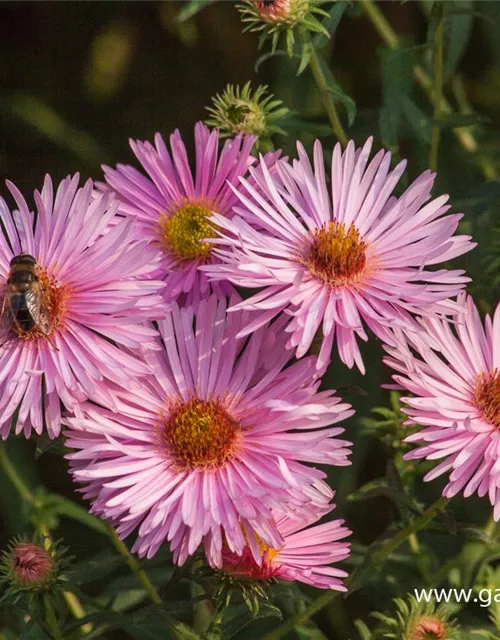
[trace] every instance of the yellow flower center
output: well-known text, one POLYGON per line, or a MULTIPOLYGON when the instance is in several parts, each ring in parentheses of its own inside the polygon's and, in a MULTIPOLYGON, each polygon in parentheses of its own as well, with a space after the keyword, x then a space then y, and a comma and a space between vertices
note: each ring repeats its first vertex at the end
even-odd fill
POLYGON ((274 558, 276 557, 279 552, 279 550, 270 547, 262 540, 258 534, 255 534, 257 540, 262 557, 267 551, 267 555, 266 559, 267 563, 271 563, 274 558))
POLYGON ((165 213, 160 218, 160 233, 162 246, 171 254, 181 260, 207 259, 213 246, 203 240, 214 236, 214 226, 210 221, 211 209, 201 204, 189 203, 177 209, 173 214, 165 213))
POLYGON ((178 468, 191 470, 196 468, 211 469, 217 469, 233 458, 238 448, 241 430, 240 424, 232 417, 218 400, 206 401, 195 397, 186 402, 181 401, 170 407, 168 414, 162 422, 161 433, 169 454, 178 468))
POLYGON ((474 399, 477 407, 481 413, 484 419, 498 429, 500 428, 500 371, 496 369, 487 374, 481 374, 476 381, 475 395, 474 399))
POLYGON ((346 229, 345 225, 336 221, 331 221, 311 233, 312 241, 307 248, 305 257, 302 261, 309 270, 312 275, 333 287, 352 283, 364 270, 366 263, 366 242, 362 240, 358 231, 353 225, 346 229))

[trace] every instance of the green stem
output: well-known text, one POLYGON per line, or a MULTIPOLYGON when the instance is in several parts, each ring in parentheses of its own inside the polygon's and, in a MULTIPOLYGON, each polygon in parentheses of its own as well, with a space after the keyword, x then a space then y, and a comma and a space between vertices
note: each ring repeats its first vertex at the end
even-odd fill
MULTIPOLYGON (((0 445, 0 466, 15 487, 24 502, 32 506, 35 499, 33 494, 17 471, 15 467, 9 458, 4 445, 0 445)), ((80 619, 86 616, 86 612, 77 597, 72 592, 64 591, 63 595, 69 610, 76 619, 80 619)), ((49 549, 53 541, 49 529, 44 523, 38 525, 39 532, 44 539, 44 546, 49 549)), ((88 623, 82 626, 82 632, 89 633, 92 629, 92 625, 88 623)))
POLYGON ((399 38, 382 12, 373 0, 359 0, 365 12, 384 42, 394 51, 398 49, 400 45, 399 38))
POLYGON ((311 70, 323 100, 324 105, 330 121, 333 132, 344 147, 347 145, 348 139, 340 121, 333 98, 329 89, 327 81, 322 69, 320 60, 318 54, 313 45, 310 62, 311 70))
POLYGON ((64 640, 64 638, 58 624, 57 619, 50 599, 47 595, 44 599, 46 616, 46 621, 51 631, 54 640, 64 640))
MULTIPOLYGON (((397 35, 374 0, 359 0, 367 16, 382 39, 392 51, 397 51, 400 47, 400 41, 397 35)), ((432 102, 434 103, 434 86, 431 79, 424 69, 419 65, 415 65, 413 69, 413 74, 416 80, 432 102)), ((459 142, 465 150, 471 153, 477 152, 478 148, 478 144, 472 133, 466 128, 461 127, 453 130, 459 142)), ((486 179, 495 179, 498 174, 497 170, 494 164, 489 160, 482 158, 478 161, 486 179)), ((454 111, 449 103, 443 95, 440 102, 442 114, 450 114, 454 111)))
POLYGON ((24 501, 29 504, 33 504, 34 497, 32 493, 25 483, 8 457, 6 450, 4 445, 0 445, 0 465, 24 501))
MULTIPOLYGON (((129 567, 136 577, 153 603, 158 605, 162 604, 162 600, 158 592, 141 566, 137 559, 120 539, 115 530, 108 522, 105 522, 111 540, 116 549, 126 561, 129 567)), ((180 639, 193 640, 198 640, 199 636, 189 627, 165 614, 166 619, 176 632, 176 637, 180 639)))
POLYGON ((491 538, 494 536, 497 524, 493 517, 493 515, 491 515, 488 520, 485 526, 484 530, 487 535, 491 538))
MULTIPOLYGON (((372 559, 373 565, 379 565, 390 556, 393 551, 404 542, 427 524, 441 510, 445 507, 449 500, 447 498, 441 497, 434 503, 420 516, 398 534, 383 545, 378 551, 373 554, 372 559)), ((301 624, 310 618, 326 606, 333 602, 341 593, 333 590, 325 593, 315 600, 310 605, 265 636, 262 640, 277 640, 293 630, 296 626, 301 624)), ((354 572, 346 582, 348 589, 354 579, 354 572)))
POLYGON ((436 40, 434 56, 434 102, 434 121, 429 161, 429 168, 433 171, 437 171, 438 161, 438 154, 441 130, 440 125, 436 122, 439 118, 441 114, 441 106, 443 94, 443 63, 444 41, 444 23, 445 17, 444 2, 438 4, 439 17, 436 32, 436 40))
POLYGON ((161 604, 162 602, 158 592, 139 563, 135 556, 133 556, 127 547, 118 536, 114 528, 107 522, 105 522, 110 537, 113 544, 122 557, 125 559, 129 567, 143 587, 146 592, 153 603, 157 604, 161 604))
POLYGON ((382 546, 378 551, 374 553, 372 559, 374 564, 377 565, 387 558, 391 553, 411 536, 427 525, 448 503, 449 499, 441 496, 437 501, 433 503, 430 507, 409 525, 402 530, 382 546))
POLYGON ((412 553, 416 555, 420 553, 420 547, 417 535, 415 534, 411 534, 408 539, 408 540, 412 553))

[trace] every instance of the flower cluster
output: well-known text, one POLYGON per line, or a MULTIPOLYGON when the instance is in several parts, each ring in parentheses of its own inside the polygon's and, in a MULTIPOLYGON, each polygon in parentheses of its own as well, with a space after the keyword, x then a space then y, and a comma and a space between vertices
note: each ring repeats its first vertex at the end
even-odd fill
POLYGON ((1 317, 0 374, 1 434, 43 432, 57 437, 62 422, 72 475, 95 513, 111 522, 121 539, 135 533, 134 552, 150 558, 166 543, 180 565, 201 546, 210 565, 233 576, 257 580, 298 580, 317 587, 344 590, 345 570, 332 566, 349 556, 348 530, 342 520, 318 521, 334 509, 324 467, 349 465, 350 442, 342 438, 343 422, 353 414, 351 406, 321 384, 335 345, 342 362, 365 371, 358 343, 371 331, 387 345, 388 363, 400 372, 395 381, 420 397, 408 399, 410 421, 426 428, 411 438, 426 443, 410 456, 446 459, 431 476, 453 469, 446 493, 487 491, 498 515, 496 450, 500 410, 499 314, 482 329, 471 303, 460 293, 468 280, 462 271, 433 267, 471 250, 474 246, 469 237, 455 234, 461 215, 448 213, 447 195, 431 199, 434 175, 427 171, 397 196, 393 193, 406 165, 390 168, 390 154, 382 151, 369 160, 372 143, 333 150, 331 179, 327 179, 321 144, 315 143, 312 162, 299 144, 297 160, 282 159, 280 151, 256 158, 252 153, 256 137, 243 131, 219 144, 219 132, 199 123, 195 126, 194 168, 178 130, 171 135, 169 148, 158 133, 154 142, 130 142, 143 170, 124 165, 104 168, 105 182, 78 187, 78 176, 64 180, 54 192, 50 177, 34 196, 34 210, 14 186, 8 185, 17 205, 12 212, 1 199, 0 255, 1 317), (235 287, 260 288, 244 300, 235 287), (310 354, 314 340, 322 342, 317 355, 310 354))

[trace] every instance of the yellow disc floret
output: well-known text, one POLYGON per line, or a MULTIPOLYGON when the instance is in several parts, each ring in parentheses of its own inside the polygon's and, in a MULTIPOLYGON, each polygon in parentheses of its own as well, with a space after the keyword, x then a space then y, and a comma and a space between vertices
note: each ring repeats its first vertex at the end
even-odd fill
POLYGON ((347 228, 344 224, 336 221, 330 221, 311 233, 311 238, 307 247, 302 261, 310 272, 314 276, 331 286, 338 286, 353 283, 364 270, 366 263, 366 242, 362 240, 358 231, 353 225, 347 228))
POLYGON ((160 221, 161 244, 171 255, 180 260, 206 259, 210 253, 213 245, 203 240, 214 236, 214 225, 210 222, 211 210, 206 206, 194 203, 189 203, 180 207, 172 214, 166 213, 161 216, 160 221))
POLYGON ((485 420, 498 429, 500 428, 500 371, 496 369, 490 373, 480 375, 477 380, 475 391, 475 403, 485 420))
POLYGON ((197 398, 193 398, 188 401, 180 401, 169 407, 168 412, 161 421, 160 429, 164 443, 167 447, 169 455, 179 469, 209 468, 213 469, 218 468, 233 457, 237 449, 240 438, 241 428, 238 422, 229 414, 220 401, 216 400, 207 401, 197 398))

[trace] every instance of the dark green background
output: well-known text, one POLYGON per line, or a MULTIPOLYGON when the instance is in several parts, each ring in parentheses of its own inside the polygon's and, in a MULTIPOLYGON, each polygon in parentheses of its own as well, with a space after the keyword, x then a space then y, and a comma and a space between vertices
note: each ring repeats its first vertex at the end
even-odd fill
MULTIPOLYGON (((242 32, 239 16, 232 1, 222 1, 207 8, 186 24, 175 21, 182 2, 0 2, 0 178, 13 180, 27 196, 41 185, 46 172, 56 181, 75 171, 100 180, 100 163, 134 162, 127 138, 151 139, 158 130, 166 136, 178 126, 190 147, 194 122, 205 117, 210 97, 230 83, 268 83, 275 94, 306 121, 287 137, 275 141, 292 155, 295 136, 310 145, 316 132, 324 134, 327 129, 321 102, 307 70, 297 79, 294 64, 282 56, 265 62, 256 74, 257 36, 242 32)), ((381 498, 354 505, 345 503, 348 494, 363 483, 384 474, 389 452, 376 439, 359 437, 359 416, 368 416, 371 406, 388 403, 380 384, 389 381, 388 371, 380 364, 382 349, 374 339, 364 351, 368 374, 364 377, 334 363, 325 380, 325 387, 360 386, 368 395, 348 395, 358 414, 347 423, 348 435, 355 443, 354 468, 332 472, 331 479, 338 488, 339 511, 354 530, 357 542, 370 543, 389 525, 396 512, 389 500, 381 498)), ((495 274, 485 274, 499 243, 492 229, 498 225, 500 190, 498 182, 486 185, 475 161, 458 146, 451 131, 443 132, 436 193, 450 191, 454 208, 467 214, 464 228, 480 240, 480 248, 460 261, 476 279, 473 290, 483 311, 498 300, 498 284, 495 274)), ((357 103, 358 115, 349 133, 359 143, 373 133, 378 146, 378 113, 383 97, 379 38, 369 23, 354 6, 326 51, 336 78, 357 103)), ((458 70, 472 108, 490 119, 490 123, 477 131, 482 150, 498 160, 500 137, 500 2, 477 2, 473 8, 486 14, 471 19, 472 28, 458 70)), ((33 462, 34 444, 11 440, 7 448, 29 482, 78 500, 61 457, 48 453, 33 462)), ((412 45, 426 42, 428 20, 417 2, 382 2, 381 6, 398 34, 412 45)), ((348 618, 363 616, 382 601, 387 593, 358 592, 321 617, 332 638, 345 638, 348 618)), ((3 544, 11 534, 29 531, 25 513, 6 478, 0 477, 3 544)), ((80 559, 105 547, 105 541, 63 518, 57 531, 80 559)), ((400 154, 409 158, 409 175, 411 179, 427 166, 428 149, 406 128, 400 135, 400 154)), ((455 505, 454 516, 482 523, 488 515, 487 503, 473 499, 455 505)), ((436 498, 443 483, 437 481, 425 488, 417 481, 416 493, 425 504, 436 498)), ((430 114, 427 100, 414 88, 415 101, 430 114)), ((324 143, 327 154, 335 141, 326 134, 324 143)), ((447 554, 461 543, 452 538, 447 554)), ((447 84, 447 96, 452 95, 452 86, 447 84)))

